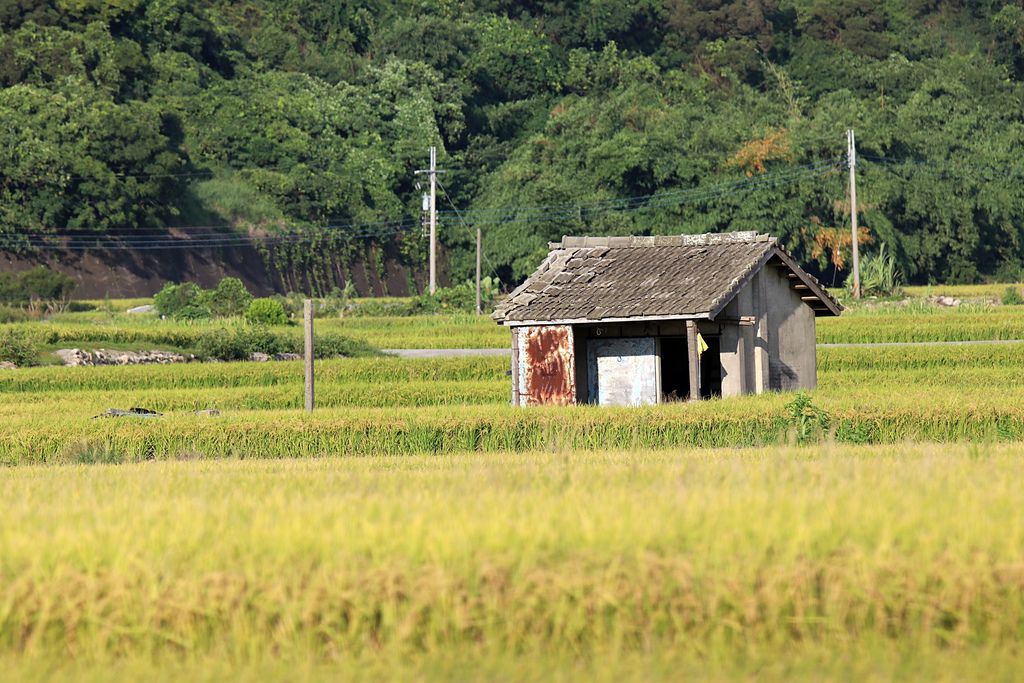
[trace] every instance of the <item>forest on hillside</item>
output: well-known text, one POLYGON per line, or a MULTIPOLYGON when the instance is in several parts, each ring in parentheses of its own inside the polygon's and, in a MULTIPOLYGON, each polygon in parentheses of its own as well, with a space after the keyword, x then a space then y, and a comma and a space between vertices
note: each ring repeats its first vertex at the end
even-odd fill
POLYGON ((508 285, 525 277, 561 234, 670 234, 733 230, 771 232, 830 283, 846 276, 833 270, 849 225, 845 130, 857 130, 858 202, 868 255, 886 245, 909 282, 1019 280, 1024 262, 1024 3, 987 0, 359 0, 338 3, 321 0, 0 0, 0 249, 25 254, 57 248, 147 248, 173 235, 180 244, 226 247, 254 239, 271 268, 304 273, 306 288, 323 291, 340 284, 325 260, 364 258, 368 244, 396 244, 405 262, 421 268, 427 257, 414 170, 425 167, 429 145, 439 146, 441 231, 451 281, 471 276, 475 227, 484 233, 486 265, 508 285))

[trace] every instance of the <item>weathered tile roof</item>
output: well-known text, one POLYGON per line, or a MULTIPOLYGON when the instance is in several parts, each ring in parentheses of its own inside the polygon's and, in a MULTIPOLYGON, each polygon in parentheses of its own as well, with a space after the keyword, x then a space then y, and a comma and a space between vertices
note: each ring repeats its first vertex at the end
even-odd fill
POLYGON ((779 257, 821 301, 827 312, 838 313, 841 307, 814 278, 802 270, 771 236, 748 232, 716 234, 640 237, 563 237, 562 242, 550 244, 551 252, 535 273, 496 308, 493 318, 500 323, 675 317, 707 318, 717 313, 739 290, 749 277, 773 257, 779 257))

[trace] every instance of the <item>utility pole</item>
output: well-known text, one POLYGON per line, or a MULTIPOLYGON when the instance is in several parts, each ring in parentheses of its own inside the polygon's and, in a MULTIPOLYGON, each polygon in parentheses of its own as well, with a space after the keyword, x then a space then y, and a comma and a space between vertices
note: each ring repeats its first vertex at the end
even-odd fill
POLYGON ((853 279, 852 294, 855 299, 861 298, 861 292, 859 266, 859 250, 856 187, 856 152, 854 131, 851 127, 847 132, 850 193, 850 203, 852 238, 852 275, 853 279))
POLYGON ((476 232, 476 311, 477 315, 482 314, 481 287, 481 266, 482 244, 482 236, 481 229, 478 225, 476 232))
POLYGON ((429 268, 429 293, 434 294, 436 290, 436 262, 437 240, 436 181, 436 174, 443 172, 437 169, 436 165, 437 151, 436 146, 430 146, 429 169, 415 171, 416 175, 427 173, 430 177, 429 208, 430 243, 429 268))

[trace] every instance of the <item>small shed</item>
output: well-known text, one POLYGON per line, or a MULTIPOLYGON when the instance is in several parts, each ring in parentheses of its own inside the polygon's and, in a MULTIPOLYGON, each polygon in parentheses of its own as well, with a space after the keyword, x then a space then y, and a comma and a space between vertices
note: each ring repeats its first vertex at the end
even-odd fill
POLYGON ((512 403, 518 405, 590 403, 604 405, 644 405, 678 400, 813 388, 816 383, 815 317, 839 315, 843 307, 770 236, 747 231, 718 234, 640 237, 566 237, 550 246, 550 253, 541 266, 496 309, 492 318, 512 331, 512 403))

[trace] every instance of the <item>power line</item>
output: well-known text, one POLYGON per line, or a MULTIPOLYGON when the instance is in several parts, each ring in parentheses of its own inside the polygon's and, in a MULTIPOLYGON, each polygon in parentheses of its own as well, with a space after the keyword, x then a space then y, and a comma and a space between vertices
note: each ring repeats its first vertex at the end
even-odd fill
POLYGON ((5 235, 0 235, 0 247, 30 247, 47 250, 75 250, 82 251, 94 249, 156 250, 237 247, 258 244, 291 244, 312 243, 328 235, 346 240, 390 236, 410 231, 417 226, 413 220, 385 228, 373 228, 341 232, 328 231, 266 235, 225 235, 220 237, 127 240, 95 239, 69 238, 58 236, 31 236, 23 240, 15 240, 5 235))
MULTIPOLYGON (((208 232, 204 235, 183 237, 172 235, 139 235, 143 228, 117 227, 93 237, 86 235, 50 235, 28 228, 0 235, 0 247, 32 246, 41 249, 174 249, 240 246, 255 243, 299 243, 316 241, 325 232, 346 230, 342 237, 348 239, 389 235, 414 229, 418 224, 410 218, 372 223, 327 224, 302 232, 271 235, 227 234, 212 232, 220 228, 231 228, 231 224, 200 226, 147 227, 146 230, 182 230, 208 232), (58 245, 54 240, 64 240, 58 245)), ((702 187, 586 203, 525 207, 510 207, 459 211, 447 191, 442 188, 453 211, 442 213, 455 214, 468 231, 467 221, 476 225, 560 221, 609 212, 626 213, 688 203, 695 203, 765 187, 794 181, 838 168, 837 160, 826 160, 803 165, 784 171, 702 187)), ((488 265, 496 276, 496 271, 488 258, 488 265)))
MULTIPOLYGON (((450 205, 458 218, 461 224, 465 229, 471 238, 476 238, 472 231, 462 218, 461 212, 459 210, 455 205, 452 199, 443 184, 438 179, 438 185, 441 189, 450 205)), ((486 261, 490 270, 490 274, 499 279, 498 276, 497 270, 493 265, 486 253, 481 251, 483 259, 486 261)))
POLYGON ((172 178, 211 177, 215 176, 219 173, 241 173, 261 171, 276 172, 286 172, 301 167, 312 172, 323 172, 331 170, 327 168, 311 166, 303 162, 296 162, 288 165, 266 166, 250 166, 237 168, 229 165, 215 169, 174 172, 148 173, 124 173, 108 168, 104 168, 96 175, 65 175, 59 172, 55 172, 52 179, 32 182, 36 185, 52 184, 58 181, 93 181, 106 179, 108 173, 118 180, 127 179, 172 178))
MULTIPOLYGON (((240 223, 245 223, 243 220, 229 223, 215 223, 199 225, 169 225, 115 226, 103 231, 104 235, 126 234, 131 235, 147 231, 165 233, 171 230, 206 231, 215 232, 238 228, 240 223)), ((383 219, 385 220, 342 223, 327 222, 319 225, 314 224, 310 227, 316 227, 333 229, 340 228, 373 226, 378 225, 385 226, 401 222, 408 219, 383 219)), ((18 231, 52 233, 60 232, 60 228, 52 227, 10 226, 12 230, 18 231)), ((287 222, 302 226, 299 221, 283 217, 264 221, 263 224, 278 227, 287 222)), ((78 229, 72 229, 68 232, 73 232, 78 229)))

